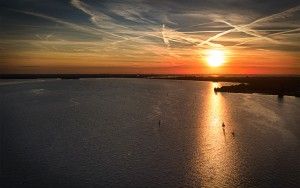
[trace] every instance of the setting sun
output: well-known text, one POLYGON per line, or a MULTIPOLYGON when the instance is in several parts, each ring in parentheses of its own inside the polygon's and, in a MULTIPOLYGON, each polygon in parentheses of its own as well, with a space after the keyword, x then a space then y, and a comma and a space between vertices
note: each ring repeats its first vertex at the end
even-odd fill
POLYGON ((225 62, 225 54, 223 50, 215 49, 211 49, 207 51, 206 56, 206 60, 209 66, 214 67, 218 67, 224 64, 225 62))

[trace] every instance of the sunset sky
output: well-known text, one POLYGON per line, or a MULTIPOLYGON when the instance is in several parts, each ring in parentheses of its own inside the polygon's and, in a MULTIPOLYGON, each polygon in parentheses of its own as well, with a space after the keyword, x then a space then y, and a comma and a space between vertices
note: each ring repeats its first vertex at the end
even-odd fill
POLYGON ((299 0, 201 0, 195 1, 185 0, 35 0, 0 0, 0 73, 145 73, 168 74, 300 74, 300 4, 299 0), (208 60, 212 50, 222 53, 222 63, 212 67, 208 60))

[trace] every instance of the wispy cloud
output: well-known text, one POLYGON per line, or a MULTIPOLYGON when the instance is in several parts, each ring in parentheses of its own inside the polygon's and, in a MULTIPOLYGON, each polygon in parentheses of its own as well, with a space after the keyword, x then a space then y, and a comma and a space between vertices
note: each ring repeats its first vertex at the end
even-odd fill
POLYGON ((271 38, 264 36, 260 35, 259 33, 252 29, 248 29, 247 27, 242 27, 234 25, 224 20, 220 20, 219 22, 224 23, 234 28, 238 31, 246 33, 246 34, 254 36, 261 39, 264 39, 271 42, 277 43, 277 41, 271 38))
MULTIPOLYGON (((291 48, 300 50, 298 37, 300 32, 299 15, 300 9, 299 5, 277 13, 272 13, 273 10, 263 11, 257 11, 253 9, 245 10, 234 9, 228 10, 205 1, 198 3, 165 1, 159 2, 155 1, 97 1, 69 0, 64 7, 67 13, 54 14, 44 9, 26 8, 20 7, 12 8, 8 10, 50 21, 57 25, 44 22, 42 26, 37 22, 28 27, 28 22, 21 20, 16 28, 15 33, 20 33, 17 39, 10 38, 0 41, 0 48, 5 49, 11 46, 25 46, 29 44, 26 50, 40 50, 58 53, 78 53, 95 56, 106 60, 110 58, 116 60, 122 59, 127 62, 131 60, 136 63, 142 61, 153 64, 165 61, 176 64, 198 59, 204 50, 210 48, 222 48, 230 50, 248 49, 273 50, 280 46, 283 50, 291 48), (27 30, 33 30, 32 34, 27 30)), ((36 2, 42 8, 43 4, 36 2)), ((224 4, 232 2, 227 0, 224 4)))
POLYGON ((232 27, 234 27, 233 29, 227 30, 223 32, 213 36, 209 38, 200 44, 204 44, 211 41, 216 39, 220 37, 230 33, 236 30, 249 34, 255 36, 259 38, 267 39, 269 41, 275 42, 273 39, 260 35, 251 31, 250 28, 256 24, 263 22, 271 21, 272 20, 281 18, 285 18, 289 16, 293 13, 300 10, 300 6, 296 6, 296 7, 289 9, 285 11, 261 18, 254 21, 248 24, 240 26, 235 26, 223 20, 220 22, 223 22, 232 27))
POLYGON ((50 21, 64 25, 70 28, 81 32, 88 33, 93 35, 102 37, 101 33, 103 33, 114 36, 115 37, 122 38, 126 39, 126 37, 125 37, 111 33, 101 30, 87 26, 83 26, 72 23, 65 21, 62 20, 58 18, 53 17, 38 13, 26 11, 14 10, 12 11, 23 13, 25 14, 34 16, 42 18, 50 21))
POLYGON ((124 28, 128 28, 122 25, 119 25, 114 22, 114 19, 107 15, 95 10, 93 10, 93 8, 87 4, 79 0, 71 0, 71 4, 78 9, 90 16, 90 18, 91 22, 95 24, 98 27, 104 29, 115 29, 119 27, 124 28))
POLYGON ((165 35, 165 26, 163 23, 162 28, 162 36, 163 40, 167 47, 170 47, 170 44, 168 39, 165 35))

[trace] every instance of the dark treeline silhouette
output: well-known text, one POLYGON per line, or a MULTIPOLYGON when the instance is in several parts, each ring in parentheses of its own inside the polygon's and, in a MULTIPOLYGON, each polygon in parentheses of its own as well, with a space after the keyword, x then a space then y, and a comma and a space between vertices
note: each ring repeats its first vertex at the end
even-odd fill
POLYGON ((180 80, 190 80, 203 81, 226 82, 233 82, 234 84, 227 86, 223 86, 219 88, 214 88, 214 92, 222 92, 243 93, 258 93, 276 95, 281 99, 284 95, 300 97, 300 75, 280 75, 276 76, 272 75, 259 75, 245 76, 237 75, 231 76, 198 76, 194 76, 164 76, 166 77, 160 76, 155 78, 173 79, 180 80))
POLYGON ((229 86, 223 86, 219 88, 215 88, 214 91, 217 92, 222 92, 243 93, 261 93, 265 94, 278 95, 279 98, 282 98, 284 95, 300 97, 300 78, 298 77, 258 77, 254 78, 248 78, 243 81, 243 83, 231 85, 229 86))

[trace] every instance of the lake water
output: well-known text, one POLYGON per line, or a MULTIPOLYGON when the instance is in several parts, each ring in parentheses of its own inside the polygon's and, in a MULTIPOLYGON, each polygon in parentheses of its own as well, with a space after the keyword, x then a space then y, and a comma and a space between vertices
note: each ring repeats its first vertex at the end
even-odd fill
POLYGON ((300 185, 300 98, 288 97, 279 100, 276 96, 252 94, 214 93, 212 89, 220 83, 191 81, 135 79, 89 79, 71 80, 48 79, 44 80, 1 80, 0 85, 1 162, 1 187, 154 187, 296 187, 300 185), (221 128, 224 121, 225 129, 221 128))

